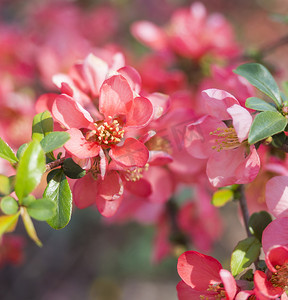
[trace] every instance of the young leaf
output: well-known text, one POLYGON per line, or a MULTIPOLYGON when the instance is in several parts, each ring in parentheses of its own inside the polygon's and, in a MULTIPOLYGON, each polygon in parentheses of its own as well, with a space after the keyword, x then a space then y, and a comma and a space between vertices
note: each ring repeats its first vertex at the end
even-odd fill
POLYGON ((20 205, 23 198, 30 194, 36 187, 40 183, 42 175, 45 171, 45 158, 43 150, 39 143, 37 140, 30 142, 28 146, 20 160, 19 163, 16 176, 15 189, 16 194, 18 197, 20 205))
POLYGON ((5 141, 0 138, 0 157, 4 159, 9 161, 12 164, 14 164, 18 162, 18 160, 12 149, 10 147, 5 141))
POLYGON ((225 205, 228 202, 233 200, 233 196, 234 194, 232 190, 228 189, 221 189, 217 191, 213 194, 212 200, 212 204, 216 207, 221 207, 225 205))
POLYGON ((43 138, 40 143, 45 153, 48 153, 63 146, 70 138, 70 136, 68 132, 59 132, 55 131, 50 133, 43 138))
POLYGON ((272 219, 271 216, 268 212, 264 211, 259 211, 261 212, 253 213, 251 216, 248 223, 249 230, 261 243, 262 238, 262 234, 264 230, 271 221, 272 223, 272 219))
POLYGON ((0 238, 5 232, 9 232, 14 231, 15 227, 16 227, 20 212, 16 213, 18 214, 10 215, 0 216, 0 238))
POLYGON ((275 103, 277 107, 280 107, 282 102, 279 89, 273 77, 269 71, 262 65, 257 63, 248 63, 246 64, 240 65, 234 72, 239 75, 244 77, 245 78, 254 86, 271 98, 275 103))
POLYGON ((272 136, 284 130, 287 124, 287 119, 279 113, 278 112, 270 111, 266 111, 259 113, 255 118, 252 124, 249 134, 248 140, 249 144, 255 144, 255 143, 264 139, 270 136, 272 136))
POLYGON ((41 221, 45 221, 52 218, 55 215, 56 211, 56 206, 54 202, 48 199, 42 198, 43 199, 39 199, 35 200, 28 205, 30 206, 27 206, 27 211, 30 216, 35 219, 41 221))
POLYGON ((49 182, 44 192, 43 197, 52 200, 56 205, 56 213, 53 218, 49 219, 47 222, 52 228, 56 229, 60 229, 66 226, 69 222, 71 217, 72 209, 72 194, 67 180, 65 174, 64 176, 63 170, 59 169, 57 173, 54 176, 49 182))
POLYGON ((16 214, 19 208, 18 203, 14 198, 10 196, 7 196, 2 198, 0 206, 1 206, 1 210, 6 214, 9 215, 16 214))
POLYGON ((18 159, 20 159, 28 146, 28 144, 26 143, 22 144, 18 149, 16 155, 18 159))
POLYGON ((27 232, 30 238, 40 247, 42 247, 42 244, 38 237, 33 223, 30 216, 29 215, 25 207, 21 207, 21 214, 24 225, 27 232))
POLYGON ((45 111, 43 112, 38 114, 34 116, 32 127, 32 139, 35 140, 41 141, 46 135, 52 132, 53 132, 53 120, 50 112, 49 111, 45 111))
POLYGON ((79 165, 74 162, 72 158, 66 158, 63 164, 63 170, 66 176, 73 179, 77 179, 82 177, 85 176, 86 172, 86 171, 79 166, 79 165))
POLYGON ((261 244, 257 238, 255 237, 248 237, 238 243, 233 252, 231 258, 231 272, 233 276, 236 276, 247 268, 258 258, 260 254, 261 244))
POLYGON ((9 195, 12 191, 13 187, 12 188, 12 183, 10 178, 4 175, 0 174, 0 197, 3 196, 9 195))
POLYGON ((259 98, 255 97, 251 97, 247 99, 246 98, 245 106, 248 108, 253 109, 259 111, 273 111, 277 112, 277 109, 271 104, 259 98))

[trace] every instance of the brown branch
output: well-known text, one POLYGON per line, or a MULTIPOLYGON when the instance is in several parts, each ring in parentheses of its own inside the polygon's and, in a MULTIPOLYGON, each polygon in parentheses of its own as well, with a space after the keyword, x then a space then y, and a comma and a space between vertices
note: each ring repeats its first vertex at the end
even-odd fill
POLYGON ((47 164, 46 165, 46 172, 50 172, 49 171, 60 166, 64 163, 65 159, 66 158, 62 158, 58 159, 54 161, 47 164))

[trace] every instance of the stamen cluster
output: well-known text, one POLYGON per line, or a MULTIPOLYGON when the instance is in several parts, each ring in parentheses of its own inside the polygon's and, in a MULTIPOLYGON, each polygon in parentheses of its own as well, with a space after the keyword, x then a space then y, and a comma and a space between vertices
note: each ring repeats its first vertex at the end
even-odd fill
POLYGON ((214 131, 209 133, 212 135, 219 137, 215 139, 216 145, 212 146, 212 149, 214 149, 218 151, 225 150, 234 149, 240 146, 241 144, 239 141, 237 134, 234 128, 230 127, 231 128, 218 128, 214 131))
POLYGON ((149 165, 147 162, 146 164, 143 168, 137 167, 135 169, 131 170, 127 170, 125 175, 125 179, 128 181, 132 181, 135 182, 139 180, 143 177, 143 172, 148 170, 149 166, 149 165))
POLYGON ((275 287, 280 287, 286 291, 288 291, 288 262, 279 267, 278 265, 275 267, 277 271, 278 272, 273 273, 271 278, 270 281, 273 285, 275 287))

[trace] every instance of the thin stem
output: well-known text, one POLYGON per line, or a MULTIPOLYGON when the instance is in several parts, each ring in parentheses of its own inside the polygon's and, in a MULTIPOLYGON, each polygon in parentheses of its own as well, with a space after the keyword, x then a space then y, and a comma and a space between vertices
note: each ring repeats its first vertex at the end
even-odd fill
POLYGON ((246 198, 244 192, 244 185, 240 185, 239 188, 240 196, 239 201, 242 214, 245 227, 246 232, 248 237, 252 236, 251 231, 250 233, 248 224, 249 220, 249 215, 246 198))
POLYGON ((47 164, 46 165, 46 172, 50 172, 49 171, 60 166, 64 163, 65 159, 66 158, 62 158, 58 159, 54 161, 47 164))

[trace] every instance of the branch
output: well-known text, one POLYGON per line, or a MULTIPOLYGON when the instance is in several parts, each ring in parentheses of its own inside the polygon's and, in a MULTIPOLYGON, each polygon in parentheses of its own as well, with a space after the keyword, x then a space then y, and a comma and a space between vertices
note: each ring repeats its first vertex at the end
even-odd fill
POLYGON ((249 220, 249 215, 246 198, 244 192, 244 185, 240 185, 239 188, 240 196, 239 200, 241 211, 243 218, 244 223, 246 232, 248 237, 252 236, 251 231, 250 233, 248 224, 249 220))
POLYGON ((50 172, 49 171, 60 166, 64 163, 65 159, 66 158, 62 158, 58 159, 54 161, 47 164, 46 165, 46 172, 50 172))

